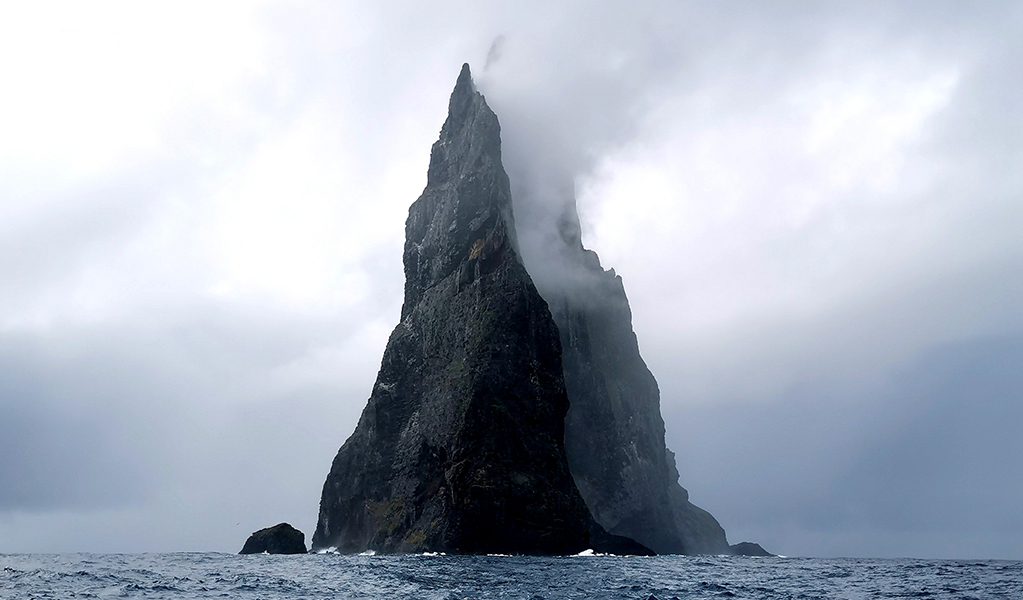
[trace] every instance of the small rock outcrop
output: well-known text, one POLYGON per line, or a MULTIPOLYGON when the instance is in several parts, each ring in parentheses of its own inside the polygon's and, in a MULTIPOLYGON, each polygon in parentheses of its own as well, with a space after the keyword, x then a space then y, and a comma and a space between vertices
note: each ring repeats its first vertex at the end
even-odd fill
POLYGON ((279 554, 303 554, 307 552, 305 544, 305 535, 288 523, 281 523, 272 527, 259 530, 250 535, 239 554, 256 554, 260 553, 279 554))
POLYGON ((519 259, 508 178, 502 165, 499 122, 471 81, 468 65, 464 65, 450 98, 447 118, 431 153, 426 189, 409 210, 403 259, 406 279, 401 319, 388 341, 374 388, 354 433, 338 451, 323 487, 313 549, 335 548, 341 552, 421 552, 529 554, 573 554, 589 548, 618 553, 650 553, 643 545, 607 533, 593 520, 572 478, 564 445, 565 415, 569 408, 562 368, 559 335, 548 308, 519 259))
POLYGON ((741 542, 730 546, 730 553, 734 555, 741 556, 770 557, 776 556, 762 548, 759 544, 751 542, 741 542))

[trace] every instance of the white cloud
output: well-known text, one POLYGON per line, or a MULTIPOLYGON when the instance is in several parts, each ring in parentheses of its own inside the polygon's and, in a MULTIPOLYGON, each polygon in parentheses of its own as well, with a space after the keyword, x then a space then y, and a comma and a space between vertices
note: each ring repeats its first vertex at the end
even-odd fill
POLYGON ((163 150, 168 121, 184 108, 215 104, 218 110, 233 110, 239 87, 261 73, 265 64, 265 36, 255 19, 258 6, 252 3, 185 2, 169 4, 122 2, 81 3, 73 2, 37 2, 5 5, 0 25, 0 76, 7 90, 0 102, 0 155, 6 172, 27 169, 31 178, 21 185, 72 183, 135 162, 134 156, 163 150))

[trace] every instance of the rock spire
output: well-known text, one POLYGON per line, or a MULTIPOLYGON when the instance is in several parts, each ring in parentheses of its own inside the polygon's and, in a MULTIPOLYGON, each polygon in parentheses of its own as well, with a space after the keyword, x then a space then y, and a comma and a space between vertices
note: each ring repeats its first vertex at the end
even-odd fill
POLYGON ((406 281, 401 320, 389 338, 375 385, 355 431, 339 450, 324 485, 312 548, 343 551, 567 554, 590 548, 638 552, 647 550, 631 541, 609 535, 594 522, 571 476, 564 446, 564 425, 568 404, 562 368, 559 332, 518 256, 509 182, 501 162, 500 125, 472 81, 468 65, 463 66, 450 98, 447 118, 432 149, 426 188, 409 210, 403 259, 406 281))

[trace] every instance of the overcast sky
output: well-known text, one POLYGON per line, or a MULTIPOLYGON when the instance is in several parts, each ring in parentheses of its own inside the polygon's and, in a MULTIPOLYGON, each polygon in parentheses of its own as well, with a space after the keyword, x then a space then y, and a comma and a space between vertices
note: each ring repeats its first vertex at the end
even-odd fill
POLYGON ((731 2, 514 3, 448 2, 203 3, 9 3, 0 8, 0 442, 0 552, 238 550, 251 531, 286 520, 311 535, 323 479, 367 400, 387 336, 400 316, 404 219, 425 184, 429 151, 445 117, 447 98, 463 61, 501 120, 510 176, 575 187, 586 245, 624 277, 642 353, 660 383, 667 436, 692 500, 718 517, 732 543, 751 539, 783 555, 1023 558, 1023 64, 1023 6, 1018 2, 789 3, 731 2))

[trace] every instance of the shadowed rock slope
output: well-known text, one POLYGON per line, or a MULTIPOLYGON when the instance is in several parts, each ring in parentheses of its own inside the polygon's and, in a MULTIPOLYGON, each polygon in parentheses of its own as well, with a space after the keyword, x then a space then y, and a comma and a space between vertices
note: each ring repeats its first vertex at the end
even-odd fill
MULTIPOLYGON (((571 405, 566 422, 566 450, 573 476, 594 518, 609 532, 634 539, 661 554, 730 553, 725 531, 711 514, 689 502, 688 493, 679 483, 674 454, 666 448, 664 423, 660 412, 658 384, 642 359, 632 327, 632 317, 622 280, 612 269, 604 271, 595 252, 583 248, 575 200, 570 200, 543 242, 534 245, 544 253, 540 259, 530 256, 537 285, 550 307, 560 333, 566 387, 571 405)), ((522 205, 526 218, 540 218, 545 207, 530 206, 531 196, 524 192, 522 205)))
POLYGON ((564 421, 568 406, 563 377, 558 333, 549 311, 518 258, 508 178, 502 166, 499 121, 475 88, 465 64, 450 98, 448 116, 432 149, 426 189, 409 210, 404 253, 405 291, 401 320, 390 336, 374 388, 355 431, 339 450, 323 488, 318 523, 313 539, 313 549, 334 547, 341 551, 566 554, 589 548, 638 553, 649 552, 634 542, 610 536, 595 524, 573 481, 564 449, 564 421))

